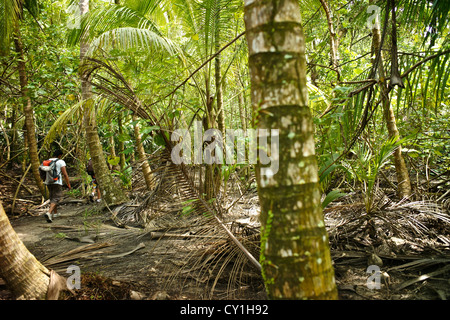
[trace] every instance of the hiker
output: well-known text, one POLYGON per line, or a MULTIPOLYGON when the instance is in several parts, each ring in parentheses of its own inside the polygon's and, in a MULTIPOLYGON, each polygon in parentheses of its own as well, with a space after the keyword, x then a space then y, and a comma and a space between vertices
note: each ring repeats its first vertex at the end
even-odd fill
POLYGON ((96 202, 101 202, 101 193, 98 187, 98 186, 93 168, 92 161, 90 158, 86 167, 86 172, 91 176, 93 188, 95 192, 95 193, 93 191, 90 196, 91 201, 93 201, 96 193, 97 194, 97 198, 96 202))
POLYGON ((58 204, 62 197, 62 186, 63 184, 62 179, 62 175, 69 190, 71 189, 71 187, 68 174, 66 169, 66 165, 65 161, 61 159, 63 153, 61 150, 57 150, 53 153, 53 157, 48 160, 56 160, 55 164, 58 176, 54 183, 46 179, 45 183, 49 191, 50 197, 50 204, 49 211, 44 215, 48 223, 52 222, 53 218, 58 217, 60 214, 57 213, 57 209, 58 204))

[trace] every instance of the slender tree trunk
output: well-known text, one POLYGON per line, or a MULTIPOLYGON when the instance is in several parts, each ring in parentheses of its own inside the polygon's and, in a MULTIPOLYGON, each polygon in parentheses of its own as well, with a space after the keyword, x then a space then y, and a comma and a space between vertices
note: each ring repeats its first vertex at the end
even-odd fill
MULTIPOLYGON (((206 94, 206 115, 203 121, 203 127, 205 131, 209 129, 215 128, 216 123, 217 124, 215 111, 214 108, 214 99, 210 95, 210 85, 209 78, 205 76, 206 94)), ((208 200, 214 198, 216 194, 216 188, 214 176, 215 168, 215 164, 205 164, 205 168, 204 181, 203 187, 205 198, 208 200)))
MULTIPOLYGON (((217 116, 218 128, 224 138, 225 128, 225 116, 223 106, 223 90, 222 86, 221 65, 221 58, 219 53, 215 58, 215 75, 216 97, 216 112, 217 116)), ((215 47, 216 51, 220 50, 220 28, 218 27, 219 23, 220 15, 220 8, 218 8, 216 14, 216 19, 215 42, 215 47)))
MULTIPOLYGON (((26 123, 25 123, 22 128, 23 136, 23 148, 24 150, 28 150, 28 141, 27 134, 26 123)), ((27 170, 27 166, 28 160, 29 159, 28 152, 25 151, 23 155, 22 164, 22 172, 24 172, 27 170)))
POLYGON ((23 109, 25 117, 26 136, 28 143, 28 148, 31 165, 32 173, 36 183, 43 197, 47 195, 47 189, 40 177, 39 168, 40 163, 37 146, 37 143, 35 135, 35 128, 34 115, 28 88, 28 81, 25 60, 25 56, 23 50, 23 46, 18 25, 16 25, 16 35, 14 39, 16 51, 19 57, 17 60, 18 62, 19 77, 20 81, 21 93, 24 102, 23 109))
MULTIPOLYGON (((222 138, 221 144, 224 144, 225 134, 225 116, 223 102, 223 91, 221 69, 221 56, 219 53, 215 58, 215 77, 216 97, 216 101, 217 129, 221 132, 222 138)), ((214 164, 211 171, 214 190, 214 194, 211 194, 210 198, 215 197, 218 192, 222 189, 221 164, 214 164)), ((216 22, 215 37, 215 49, 216 51, 220 50, 220 27, 219 29, 220 21, 220 12, 221 8, 219 7, 220 1, 216 1, 216 5, 215 18, 216 22)))
MULTIPOLYGON (((98 135, 95 112, 95 109, 93 105, 91 86, 87 80, 88 79, 81 79, 82 94, 82 98, 85 102, 84 107, 84 125, 86 133, 86 137, 88 146, 92 160, 92 164, 99 187, 102 194, 102 199, 109 205, 117 205, 126 202, 127 198, 123 190, 115 182, 110 172, 106 162, 101 143, 98 135)), ((82 38, 80 45, 80 63, 82 63, 88 48, 88 44, 82 38)), ((80 11, 82 15, 88 12, 89 8, 89 0, 80 0, 80 11)))
POLYGON ((122 171, 125 169, 126 165, 126 159, 124 151, 125 151, 125 144, 123 140, 123 123, 122 114, 119 114, 118 117, 118 124, 119 140, 118 144, 120 161, 119 160, 120 170, 122 171))
POLYGON ((13 229, 0 201, 0 277, 3 278, 16 299, 44 299, 47 293, 50 277, 50 271, 37 260, 28 250, 13 229))
MULTIPOLYGON (((148 190, 152 190, 154 188, 153 179, 153 175, 149 164, 147 160, 147 156, 143 146, 140 131, 139 125, 136 123, 134 126, 134 132, 136 144, 136 148, 139 160, 141 164, 141 168, 147 187, 148 190)), ((133 121, 136 121, 138 118, 134 113, 133 116, 133 121)))
MULTIPOLYGON (((241 84, 237 87, 239 91, 237 95, 238 100, 239 118, 240 116, 241 127, 245 135, 246 133, 247 135, 247 121, 246 108, 243 91, 244 89, 239 79, 239 75, 237 71, 236 73, 236 81, 241 84)), ((247 142, 244 146, 245 150, 245 159, 249 159, 249 152, 247 142)), ((249 175, 249 166, 247 166, 244 170, 244 174, 246 179, 248 179, 249 175)))
MULTIPOLYGON (((378 63, 378 72, 380 81, 382 105, 383 107, 383 113, 387 126, 389 138, 399 140, 400 136, 399 132, 397 128, 395 115, 390 103, 388 82, 387 82, 385 69, 384 69, 382 53, 381 52, 378 63)), ((402 155, 402 149, 400 145, 393 154, 398 186, 398 194, 400 198, 410 197, 412 191, 409 173, 402 155)), ((381 41, 381 34, 378 20, 374 23, 374 27, 372 31, 373 37, 373 44, 374 56, 376 56, 380 49, 381 41)))
MULTIPOLYGON (((0 130, 2 131, 4 139, 5 139, 6 147, 6 152, 5 159, 3 159, 4 155, 0 155, 0 161, 3 162, 7 162, 10 160, 11 156, 11 143, 7 132, 4 126, 3 125, 1 119, 0 122, 0 130)), ((6 117, 5 118, 6 120, 6 117)), ((6 125, 6 122, 5 123, 6 125)))
POLYGON ((331 66, 334 70, 338 71, 339 66, 338 57, 338 38, 337 38, 332 19, 332 14, 329 5, 328 1, 324 0, 320 0, 322 7, 323 8, 326 15, 327 22, 330 35, 330 62, 331 66))
MULTIPOLYGON (((18 138, 17 121, 17 105, 13 103, 12 107, 11 122, 12 131, 11 146, 11 158, 15 157, 16 154, 20 152, 20 148, 18 143, 17 142, 18 138)), ((12 160, 9 164, 9 167, 12 168, 13 163, 12 160)))
MULTIPOLYGON (((114 135, 111 135, 109 139, 110 143, 109 149, 110 155, 111 158, 114 159, 117 157, 115 149, 115 142, 114 135)), ((110 170, 118 170, 118 167, 115 165, 110 165, 110 170)), ((112 123, 109 127, 110 132, 114 132, 114 129, 112 123)))
POLYGON ((261 252, 260 261, 269 299, 337 299, 337 294, 327 234, 324 224, 314 142, 314 127, 308 104, 308 95, 306 83, 306 69, 305 46, 298 1, 294 0, 266 1, 262 0, 245 0, 244 16, 249 53, 249 66, 251 78, 252 105, 258 116, 258 129, 279 129, 279 171, 272 176, 261 176, 261 164, 256 165, 256 172, 261 209, 261 252))

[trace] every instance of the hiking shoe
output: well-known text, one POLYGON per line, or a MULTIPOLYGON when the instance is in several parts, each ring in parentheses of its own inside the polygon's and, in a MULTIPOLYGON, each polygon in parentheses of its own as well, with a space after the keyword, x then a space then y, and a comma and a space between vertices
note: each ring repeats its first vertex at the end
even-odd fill
POLYGON ((52 214, 52 218, 60 217, 62 215, 59 213, 55 213, 57 214, 52 214))
POLYGON ((101 202, 101 199, 97 199, 96 202, 99 203, 101 202))
POLYGON ((48 223, 51 223, 52 222, 52 218, 50 213, 46 212, 44 215, 44 216, 48 223))

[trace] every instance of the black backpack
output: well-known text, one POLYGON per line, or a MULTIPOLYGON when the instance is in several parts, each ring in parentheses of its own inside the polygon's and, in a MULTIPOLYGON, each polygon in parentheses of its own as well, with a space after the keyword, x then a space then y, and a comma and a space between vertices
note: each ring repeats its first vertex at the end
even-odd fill
POLYGON ((59 180, 59 176, 58 171, 56 166, 56 162, 60 159, 55 159, 57 160, 44 160, 40 166, 39 167, 40 176, 43 181, 47 184, 52 184, 58 181, 59 180))
POLYGON ((92 159, 89 159, 89 160, 86 166, 86 171, 89 175, 93 176, 91 175, 94 175, 94 172, 92 163, 92 159))

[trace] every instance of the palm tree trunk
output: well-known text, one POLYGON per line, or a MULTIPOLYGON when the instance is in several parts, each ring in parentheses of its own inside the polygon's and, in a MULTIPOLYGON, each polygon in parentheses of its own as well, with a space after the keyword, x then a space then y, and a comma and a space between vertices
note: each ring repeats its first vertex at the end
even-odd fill
POLYGON ((0 275, 4 280, 16 299, 44 299, 47 293, 50 277, 50 271, 38 261, 28 250, 13 229, 4 211, 2 204, 0 202, 0 275))
MULTIPOLYGON (((389 138, 399 140, 400 136, 399 132, 397 128, 395 115, 390 103, 389 93, 389 89, 386 77, 386 73, 384 69, 382 53, 380 55, 378 62, 378 71, 380 82, 383 111, 384 118, 387 126, 389 138)), ((398 186, 398 196, 401 198, 409 197, 412 191, 409 173, 402 155, 402 149, 400 145, 393 154, 398 186)), ((373 45, 374 55, 380 52, 381 38, 380 26, 378 20, 377 20, 372 31, 373 37, 373 45)))
MULTIPOLYGON (((216 102, 217 128, 221 133, 223 140, 225 137, 225 116, 223 104, 223 91, 221 69, 221 57, 219 53, 215 58, 215 76, 216 98, 216 102)), ((215 197, 222 187, 221 170, 221 164, 213 164, 211 172, 212 175, 211 180, 213 183, 214 192, 208 199, 215 197)), ((216 1, 216 5, 215 18, 216 21, 215 26, 215 50, 218 51, 220 50, 220 12, 219 1, 216 1)), ((221 142, 224 143, 224 140, 221 142)))
MULTIPOLYGON (((102 194, 102 199, 109 205, 117 205, 126 202, 127 198, 123 190, 118 186, 116 184, 108 168, 98 134, 96 122, 95 109, 93 106, 91 86, 87 80, 82 78, 81 80, 82 94, 82 98, 85 102, 84 107, 84 126, 86 133, 86 137, 88 146, 92 160, 92 164, 99 187, 102 194)), ((82 63, 88 48, 88 43, 82 40, 80 44, 80 63, 82 63)), ((82 15, 88 12, 89 8, 89 0, 80 0, 80 11, 82 15)))
MULTIPOLYGON (((221 58, 219 53, 215 58, 215 75, 216 97, 216 110, 218 126, 219 131, 222 133, 222 137, 224 137, 225 129, 225 116, 223 106, 223 90, 222 86, 221 65, 221 58)), ((215 47, 216 51, 220 51, 220 30, 219 26, 220 12, 220 8, 218 8, 216 14, 216 20, 215 43, 215 47)))
POLYGON ((28 81, 26 69, 25 58, 23 50, 23 46, 18 25, 16 25, 16 35, 14 39, 16 51, 19 57, 18 59, 18 65, 21 93, 24 103, 23 110, 25 117, 26 136, 28 144, 29 156, 30 157, 32 173, 36 183, 41 193, 45 197, 47 194, 47 190, 41 178, 40 179, 39 168, 40 162, 37 147, 37 143, 35 135, 35 126, 33 110, 27 86, 28 86, 28 81))
MULTIPOLYGON (((238 103, 239 114, 241 125, 241 127, 245 135, 247 132, 247 121, 246 108, 244 98, 244 89, 239 79, 239 74, 240 73, 236 72, 236 81, 241 84, 238 87, 238 95, 237 93, 238 103)), ((244 146, 245 150, 245 159, 249 159, 248 147, 246 143, 244 146)), ((244 170, 244 174, 246 178, 247 180, 249 176, 249 167, 247 166, 244 170)))
MULTIPOLYGON (((136 148, 138 155, 139 161, 141 164, 141 168, 147 187, 148 190, 152 190, 154 188, 153 179, 153 175, 149 164, 147 160, 147 156, 144 149, 142 142, 139 125, 136 123, 134 126, 134 131, 136 148)), ((133 121, 137 121, 138 117, 134 114, 133 115, 133 121)))
POLYGON ((256 165, 256 173, 261 209, 261 253, 260 260, 264 279, 269 298, 276 299, 337 299, 337 294, 327 234, 324 224, 314 143, 314 127, 308 104, 306 80, 306 63, 304 38, 301 24, 300 9, 297 0, 272 1, 256 0, 245 0, 244 16, 249 53, 249 66, 251 78, 251 93, 253 109, 257 112, 258 129, 279 129, 279 171, 270 177, 261 175, 261 164, 256 165))
MULTIPOLYGON (((215 111, 214 108, 214 99, 210 95, 210 87, 209 78, 205 76, 206 108, 206 114, 203 122, 203 126, 205 131, 209 129, 215 128, 216 123, 217 124, 215 111)), ((215 173, 215 168, 216 164, 214 163, 212 164, 205 164, 205 172, 204 177, 203 192, 207 200, 214 198, 216 196, 215 173)))
POLYGON ((126 159, 124 151, 125 151, 125 144, 122 137, 123 137, 123 127, 122 114, 119 114, 118 117, 118 124, 119 138, 119 142, 118 144, 120 161, 119 162, 120 170, 122 171, 125 169, 126 165, 126 159))

